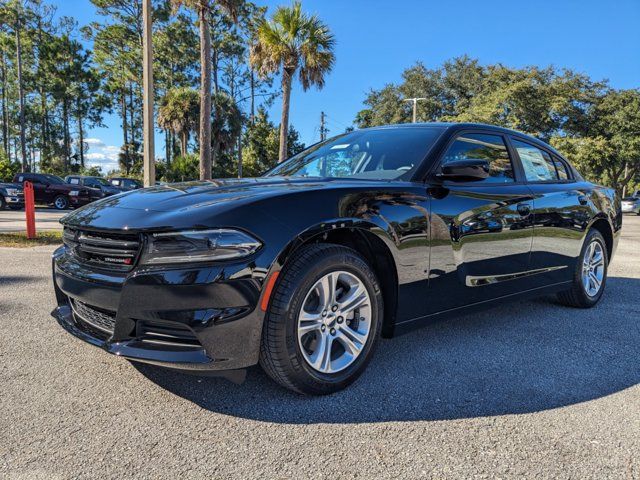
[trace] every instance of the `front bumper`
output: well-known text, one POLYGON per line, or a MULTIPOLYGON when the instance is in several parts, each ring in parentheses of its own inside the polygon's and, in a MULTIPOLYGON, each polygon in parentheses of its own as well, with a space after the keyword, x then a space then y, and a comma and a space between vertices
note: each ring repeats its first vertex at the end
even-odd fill
POLYGON ((258 306, 264 274, 255 272, 246 264, 189 267, 166 269, 139 267, 127 273, 92 269, 82 263, 63 246, 54 252, 52 261, 54 287, 58 307, 51 313, 65 330, 80 339, 113 354, 133 360, 186 370, 231 370, 245 368, 258 362, 263 316, 258 306), (113 327, 105 330, 87 317, 81 317, 77 305, 90 306, 89 310, 112 320, 113 327), (179 336, 167 335, 166 332, 179 332, 179 336))
POLYGON ((71 206, 78 207, 83 206, 90 203, 94 200, 88 196, 69 196, 69 201, 71 206))
POLYGON ((12 206, 19 206, 24 207, 24 202, 25 204, 24 197, 22 196, 5 196, 4 198, 7 205, 12 206))

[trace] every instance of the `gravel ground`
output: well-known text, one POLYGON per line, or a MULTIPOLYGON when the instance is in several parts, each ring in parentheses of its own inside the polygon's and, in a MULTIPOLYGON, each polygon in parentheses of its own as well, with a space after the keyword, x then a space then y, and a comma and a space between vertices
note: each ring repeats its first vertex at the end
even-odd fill
POLYGON ((383 342, 366 374, 347 391, 325 398, 303 398, 275 386, 258 368, 250 369, 246 383, 237 386, 222 379, 182 375, 155 367, 141 366, 110 356, 66 334, 49 315, 54 305, 49 269, 51 247, 0 251, 0 478, 324 478, 459 478, 463 477, 640 478, 640 217, 627 217, 603 301, 594 309, 583 311, 558 306, 552 299, 516 302, 482 313, 428 326, 411 334, 383 342))

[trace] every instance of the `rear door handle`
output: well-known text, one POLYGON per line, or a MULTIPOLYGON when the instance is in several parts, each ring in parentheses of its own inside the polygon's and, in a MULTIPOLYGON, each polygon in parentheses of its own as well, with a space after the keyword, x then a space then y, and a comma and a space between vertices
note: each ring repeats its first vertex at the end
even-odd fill
POLYGON ((525 203, 521 203, 517 205, 517 208, 518 212, 521 216, 525 217, 529 215, 531 211, 531 207, 529 204, 525 203))

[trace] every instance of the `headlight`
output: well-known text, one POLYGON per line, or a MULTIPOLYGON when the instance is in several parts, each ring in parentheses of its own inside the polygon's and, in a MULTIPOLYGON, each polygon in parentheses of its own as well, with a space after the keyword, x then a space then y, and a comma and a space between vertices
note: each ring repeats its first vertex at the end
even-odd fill
POLYGON ((214 261, 240 258, 250 255, 260 248, 261 242, 247 234, 238 230, 226 229, 213 229, 215 230, 189 231, 150 234, 141 262, 147 264, 163 264, 214 261))
POLYGON ((77 190, 72 190, 74 191, 70 191, 69 194, 71 196, 77 196, 79 195, 79 191, 77 190))
POLYGON ((18 194, 18 190, 14 188, 6 188, 7 196, 17 196, 18 194))

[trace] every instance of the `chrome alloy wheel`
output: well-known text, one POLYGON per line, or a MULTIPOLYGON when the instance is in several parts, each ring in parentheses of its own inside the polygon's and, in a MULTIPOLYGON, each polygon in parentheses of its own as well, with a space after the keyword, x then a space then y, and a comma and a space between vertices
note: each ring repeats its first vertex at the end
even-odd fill
POLYGON ((363 282, 354 274, 344 271, 335 271, 325 275, 316 282, 307 294, 298 317, 297 333, 299 346, 306 361, 316 371, 329 374, 338 372, 350 366, 361 353, 368 339, 371 327, 371 302, 369 294, 363 282))
POLYGON ((593 297, 597 295, 601 288, 603 282, 605 269, 604 260, 605 262, 603 248, 600 242, 593 240, 587 248, 583 259, 582 276, 583 287, 588 296, 593 297))
POLYGON ((67 206, 67 202, 64 198, 64 197, 59 196, 54 200, 54 204, 57 209, 65 209, 67 206))

